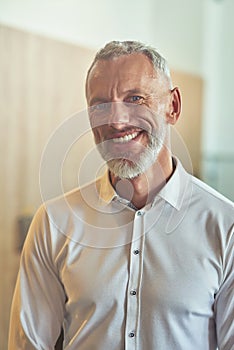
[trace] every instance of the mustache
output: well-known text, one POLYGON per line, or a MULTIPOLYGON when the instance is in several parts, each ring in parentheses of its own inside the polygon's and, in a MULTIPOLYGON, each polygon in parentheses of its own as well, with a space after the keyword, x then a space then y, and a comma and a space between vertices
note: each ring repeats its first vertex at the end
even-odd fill
POLYGON ((94 106, 90 106, 88 110, 89 120, 92 128, 100 127, 106 125, 113 125, 113 127, 117 124, 122 124, 125 132, 130 128, 134 127, 136 128, 138 127, 146 130, 149 129, 149 124, 154 120, 156 124, 160 124, 160 122, 164 118, 151 109, 144 105, 136 105, 132 103, 118 102, 113 102, 109 103, 105 103, 94 106))

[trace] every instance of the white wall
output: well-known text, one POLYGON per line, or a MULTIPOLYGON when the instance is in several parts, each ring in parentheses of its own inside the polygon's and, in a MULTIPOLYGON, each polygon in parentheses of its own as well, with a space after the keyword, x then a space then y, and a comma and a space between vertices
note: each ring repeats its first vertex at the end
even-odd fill
POLYGON ((233 0, 206 0, 204 9, 206 21, 204 23, 204 44, 203 51, 204 55, 203 66, 203 76, 205 84, 204 95, 203 132, 202 138, 203 158, 203 176, 204 180, 212 185, 231 199, 234 199, 234 188, 233 184, 234 166, 234 144, 233 140, 234 128, 234 97, 233 93, 234 73, 233 63, 234 51, 234 24, 233 20, 234 6, 233 0))
POLYGON ((151 15, 152 21, 152 27, 153 41, 159 50, 163 50, 166 57, 169 62, 169 65, 178 70, 191 72, 202 76, 202 64, 203 54, 202 50, 203 34, 203 16, 204 0, 168 0, 154 1, 152 0, 153 10, 151 15))
POLYGON ((121 40, 132 39, 141 40, 147 43, 155 45, 161 53, 167 56, 171 65, 176 69, 201 73, 202 12, 203 0, 124 0, 115 1, 111 0, 22 0, 0 0, 0 22, 9 25, 90 47, 96 48, 102 46, 106 41, 117 39, 121 40))
POLYGON ((203 74, 206 85, 205 96, 206 100, 206 104, 204 109, 205 123, 203 142, 204 151, 207 153, 214 153, 218 154, 229 153, 234 153, 233 133, 234 129, 234 98, 233 94, 234 72, 233 66, 234 48, 234 23, 233 19, 234 7, 234 0, 218 1, 206 1, 205 13, 207 19, 204 24, 204 59, 203 74))
POLYGON ((57 38, 91 47, 98 47, 108 40, 115 38, 123 39, 124 38, 137 37, 142 40, 150 35, 150 26, 146 24, 149 22, 150 6, 150 1, 119 0, 115 1, 101 0, 97 1, 93 0, 29 0, 0 0, 1 11, 0 12, 0 21, 15 26, 57 38))

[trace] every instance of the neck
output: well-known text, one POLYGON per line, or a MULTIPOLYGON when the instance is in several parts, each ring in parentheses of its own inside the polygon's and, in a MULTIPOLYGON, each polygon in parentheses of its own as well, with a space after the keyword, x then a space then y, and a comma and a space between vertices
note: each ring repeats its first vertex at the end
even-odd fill
POLYGON ((145 173, 141 174, 135 178, 131 179, 121 179, 110 173, 111 182, 117 193, 122 197, 130 201, 136 208, 140 209, 153 200, 153 199, 170 178, 173 172, 173 164, 172 159, 170 154, 160 154, 159 155, 156 161, 145 173))

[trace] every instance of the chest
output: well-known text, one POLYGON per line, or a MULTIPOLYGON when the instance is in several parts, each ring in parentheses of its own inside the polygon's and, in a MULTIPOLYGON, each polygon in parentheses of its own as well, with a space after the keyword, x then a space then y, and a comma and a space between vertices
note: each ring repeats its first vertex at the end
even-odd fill
POLYGON ((94 304, 108 305, 116 301, 124 305, 128 292, 133 290, 137 292, 142 304, 151 309, 153 304, 154 309, 173 309, 177 312, 194 311, 211 309, 215 294, 219 288, 220 278, 220 269, 219 262, 214 252, 210 251, 209 247, 205 246, 204 242, 194 241, 189 237, 180 241, 179 236, 169 236, 151 231, 146 235, 121 247, 106 249, 94 249, 85 247, 81 248, 77 245, 70 246, 62 262, 60 272, 62 281, 68 299, 86 306, 94 304))

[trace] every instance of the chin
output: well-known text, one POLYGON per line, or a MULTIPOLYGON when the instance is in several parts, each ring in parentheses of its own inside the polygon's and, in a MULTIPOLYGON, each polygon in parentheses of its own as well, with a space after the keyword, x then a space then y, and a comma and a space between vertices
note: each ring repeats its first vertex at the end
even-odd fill
POLYGON ((116 176, 120 178, 127 179, 132 179, 137 177, 140 175, 145 173, 157 160, 160 149, 154 149, 146 148, 146 150, 141 154, 136 162, 131 161, 133 160, 125 159, 112 159, 107 162, 108 167, 112 173, 116 176))
POLYGON ((121 159, 117 160, 111 160, 107 162, 108 167, 111 172, 116 176, 122 179, 131 179, 135 178, 144 172, 144 170, 142 169, 136 164, 131 163, 129 160, 121 159))

